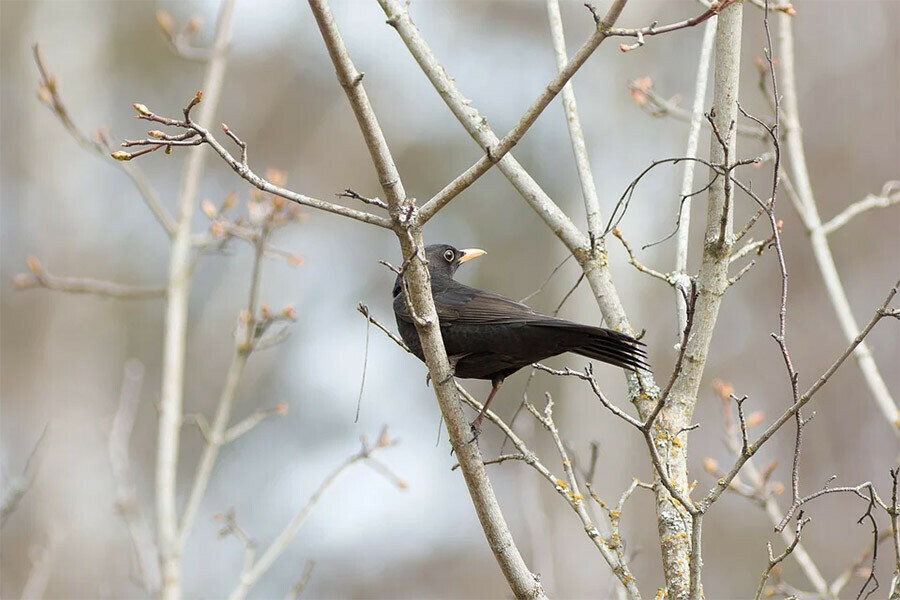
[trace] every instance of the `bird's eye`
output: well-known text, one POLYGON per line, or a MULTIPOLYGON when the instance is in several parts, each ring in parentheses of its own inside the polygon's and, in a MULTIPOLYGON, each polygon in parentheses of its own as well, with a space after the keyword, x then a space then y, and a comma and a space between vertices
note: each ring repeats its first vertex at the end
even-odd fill
POLYGON ((451 251, 449 249, 445 251, 443 255, 445 259, 449 262, 453 262, 455 258, 455 254, 452 249, 451 251))

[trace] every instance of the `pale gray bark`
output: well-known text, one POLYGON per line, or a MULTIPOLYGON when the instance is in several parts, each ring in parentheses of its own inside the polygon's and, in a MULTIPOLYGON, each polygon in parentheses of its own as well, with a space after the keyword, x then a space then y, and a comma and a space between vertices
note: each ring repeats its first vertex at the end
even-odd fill
MULTIPOLYGON (((198 189, 206 154, 201 148, 189 149, 178 196, 178 211, 170 258, 164 342, 156 473, 156 514, 162 576, 162 597, 173 600, 181 597, 181 558, 177 501, 177 473, 182 413, 186 339, 191 272, 192 224, 198 189)), ((212 120, 220 97, 227 61, 226 53, 230 34, 234 0, 223 0, 220 8, 211 58, 207 66, 203 81, 204 103, 199 112, 198 122, 207 127, 212 120)))

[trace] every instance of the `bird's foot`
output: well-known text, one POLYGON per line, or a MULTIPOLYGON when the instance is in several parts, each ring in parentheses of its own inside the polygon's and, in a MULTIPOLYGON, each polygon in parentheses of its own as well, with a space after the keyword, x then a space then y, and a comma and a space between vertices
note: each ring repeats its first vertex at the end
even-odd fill
POLYGON ((476 442, 481 433, 481 426, 483 418, 483 415, 480 415, 471 423, 470 428, 473 436, 469 443, 473 443, 476 442))
MULTIPOLYGON (((450 367, 450 373, 443 379, 439 383, 440 386, 452 380, 455 376, 456 365, 462 356, 452 356, 448 358, 450 367)), ((430 372, 426 374, 426 387, 430 385, 431 377, 430 372)))

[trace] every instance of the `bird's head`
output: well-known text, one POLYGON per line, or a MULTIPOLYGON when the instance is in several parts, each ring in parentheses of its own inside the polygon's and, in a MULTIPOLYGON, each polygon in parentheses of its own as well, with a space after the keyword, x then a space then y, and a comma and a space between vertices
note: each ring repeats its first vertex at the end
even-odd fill
POLYGON ((428 245, 425 250, 430 272, 433 278, 443 276, 452 278, 458 268, 461 264, 478 257, 487 253, 483 250, 473 248, 461 250, 447 244, 428 245))
MULTIPOLYGON (((486 254, 485 250, 477 249, 459 249, 447 244, 428 245, 425 250, 429 271, 433 280, 443 278, 452 279, 459 265, 470 260, 486 254)), ((401 292, 401 279, 398 275, 393 290, 393 296, 397 297, 401 292)))

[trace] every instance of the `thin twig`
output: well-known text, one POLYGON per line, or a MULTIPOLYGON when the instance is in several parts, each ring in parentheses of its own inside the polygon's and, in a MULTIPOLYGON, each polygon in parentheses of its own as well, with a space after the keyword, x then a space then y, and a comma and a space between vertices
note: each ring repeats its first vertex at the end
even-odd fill
POLYGON ((789 545, 777 557, 773 555, 771 543, 767 543, 768 557, 768 564, 763 573, 754 598, 758 600, 761 598, 766 582, 773 569, 790 555, 795 549, 800 542, 803 527, 810 521, 810 518, 804 518, 802 511, 798 516, 798 524, 795 536, 789 545))
POLYGON ((6 487, 2 492, 2 503, 0 503, 0 527, 4 526, 8 518, 17 508, 22 498, 31 488, 47 452, 47 445, 46 440, 49 429, 49 424, 47 424, 32 448, 26 461, 21 475, 7 482, 6 487))
POLYGON ((840 213, 822 225, 822 229, 825 234, 830 234, 842 227, 854 218, 867 211, 877 208, 885 208, 900 204, 900 181, 888 181, 883 187, 880 194, 869 194, 864 199, 850 205, 840 213))
POLYGON ((17 275, 14 280, 15 289, 23 290, 41 287, 50 290, 76 294, 88 294, 106 298, 129 299, 144 299, 166 297, 166 287, 146 287, 90 278, 63 277, 54 275, 45 270, 37 259, 31 256, 27 260, 27 265, 31 272, 17 275))

